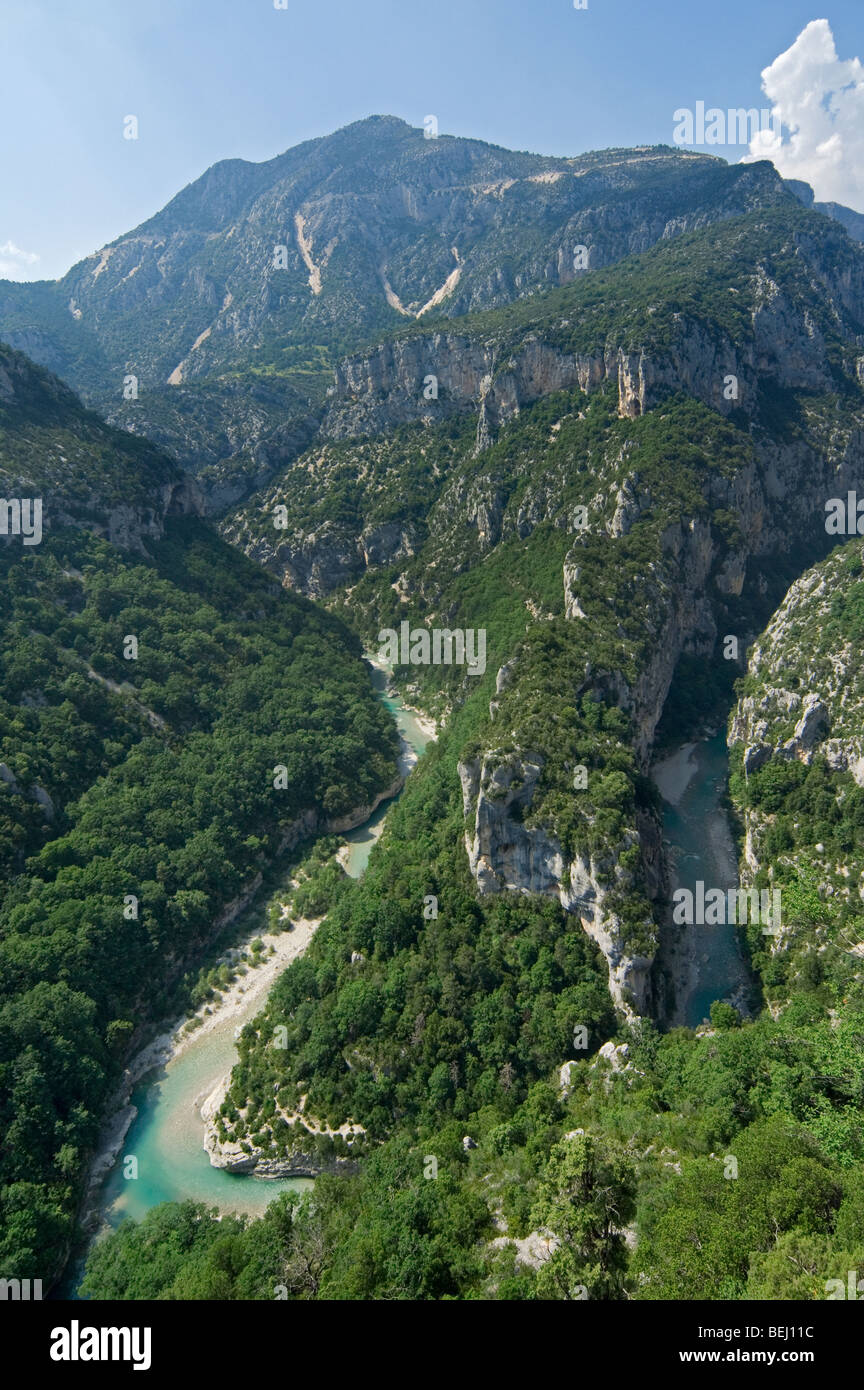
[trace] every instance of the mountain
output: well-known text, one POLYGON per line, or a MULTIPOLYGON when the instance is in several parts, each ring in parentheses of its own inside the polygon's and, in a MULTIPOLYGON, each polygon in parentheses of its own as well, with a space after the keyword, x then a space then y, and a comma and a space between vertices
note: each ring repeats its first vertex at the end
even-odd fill
MULTIPOLYGON (((864 313, 860 252, 838 227, 791 207, 751 215, 666 244, 568 287, 502 310, 408 332, 340 363, 317 442, 264 491, 224 520, 224 533, 298 589, 319 596, 385 566, 396 566, 399 593, 411 593, 412 581, 431 588, 442 559, 448 576, 510 536, 526 536, 541 520, 572 531, 572 470, 584 456, 582 410, 568 413, 565 436, 544 438, 525 463, 503 446, 509 425, 518 436, 526 410, 559 392, 610 399, 617 420, 639 420, 683 394, 738 426, 742 443, 762 424, 762 433, 789 432, 797 417, 781 418, 787 392, 805 391, 811 399, 802 424, 842 385, 841 402, 854 398, 864 375, 859 332, 864 313), (556 459, 555 481, 531 486, 521 475, 542 470, 545 457, 556 459), (436 381, 436 399, 428 399, 423 382, 436 381), (284 525, 274 525, 276 506, 285 508, 284 525)), ((813 449, 821 448, 816 419, 813 449)))
POLYGON ((108 1239, 90 1259, 89 1295, 270 1298, 277 1283, 293 1298, 759 1298, 820 1297, 825 1278, 858 1265, 864 1188, 860 1132, 862 993, 856 960, 837 944, 855 925, 854 900, 832 915, 846 867, 854 872, 856 736, 845 724, 832 640, 852 681, 858 600, 830 551, 824 503, 859 487, 864 454, 864 246, 763 164, 731 167, 705 156, 642 148, 557 161, 419 133, 383 117, 258 165, 220 164, 137 232, 58 283, 3 289, 0 326, 55 362, 119 423, 169 442, 195 484, 167 469, 160 539, 140 528, 132 558, 86 528, 49 535, 44 555, 10 564, 5 795, 14 845, 0 918, 0 978, 12 982, 0 1015, 7 1240, 23 1275, 61 1258, 111 1059, 118 1065, 138 1013, 154 1018, 217 921, 292 834, 324 827, 387 783, 394 748, 356 656, 392 628, 483 632, 483 666, 396 659, 393 680, 442 726, 390 814, 361 881, 345 883, 331 863, 326 919, 239 1040, 240 1060, 207 1129, 210 1160, 226 1168, 320 1175, 311 1200, 290 1194, 260 1222, 219 1224, 194 1205, 166 1209, 108 1239), (792 881, 810 848, 820 854, 818 882, 798 888, 789 938, 747 940, 755 1018, 718 999, 703 1028, 669 1028, 680 980, 670 965, 670 866, 651 763, 658 750, 721 724, 737 699, 731 800, 744 831, 745 879, 792 881), (114 705, 84 730, 80 788, 53 773, 59 732, 88 719, 89 681, 114 705), (117 967, 117 901, 139 882, 146 927, 117 967), (276 806, 262 769, 289 762, 291 799, 276 806), (803 756, 834 723, 837 764, 803 756), (134 684, 117 644, 145 631, 134 684), (117 405, 118 379, 140 374, 140 398, 117 405), (223 509, 218 537, 194 509, 223 509))
POLYGON ((859 241, 864 241, 864 214, 834 202, 816 202, 814 191, 810 185, 800 180, 786 180, 786 185, 805 206, 819 212, 841 223, 853 238, 859 241))
POLYGON ((392 117, 371 117, 258 165, 234 159, 217 164, 141 226, 82 261, 57 282, 0 285, 0 337, 64 378, 110 421, 158 443, 198 476, 210 507, 218 510, 252 491, 311 442, 338 356, 411 321, 454 316, 503 305, 591 270, 713 222, 793 199, 770 165, 731 166, 714 157, 664 147, 606 151, 567 159, 513 152, 474 140, 444 136, 434 139, 392 117))

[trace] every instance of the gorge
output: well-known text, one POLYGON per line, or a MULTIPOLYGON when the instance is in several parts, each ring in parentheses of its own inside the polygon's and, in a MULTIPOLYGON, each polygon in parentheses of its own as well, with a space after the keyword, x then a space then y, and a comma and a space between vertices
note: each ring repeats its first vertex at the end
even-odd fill
POLYGON ((44 497, 42 542, 26 550, 4 537, 0 733, 4 874, 0 919, 3 1231, 23 1277, 57 1277, 73 1243, 82 1183, 118 1081, 160 1020, 197 1008, 201 1024, 159 1077, 142 1080, 102 1205, 119 1225, 90 1251, 85 1296, 271 1297, 275 1284, 299 1298, 571 1298, 574 1285, 601 1299, 757 1296, 821 1240, 820 1261, 857 1258, 860 978, 855 880, 862 750, 847 721, 860 627, 860 556, 825 530, 826 500, 859 490, 864 448, 864 246, 763 161, 731 166, 709 156, 647 146, 558 160, 420 132, 390 118, 372 118, 263 163, 220 163, 145 223, 50 285, 0 285, 0 387, 0 472, 4 494, 44 497), (213 957, 215 932, 309 836, 325 847, 295 884, 294 931, 269 933, 221 1013, 193 972, 213 957), (700 888, 783 896, 782 930, 676 923, 673 895, 700 888), (595 1231, 532 1256, 543 1231, 558 1233, 570 1181, 614 1194, 595 1231), (437 732, 399 791, 393 718, 416 752, 437 732), (393 666, 386 676, 363 659, 384 637, 393 666), (737 1189, 716 1167, 726 1151, 741 1159, 737 1189), (121 382, 134 370, 139 398, 122 399, 121 382))

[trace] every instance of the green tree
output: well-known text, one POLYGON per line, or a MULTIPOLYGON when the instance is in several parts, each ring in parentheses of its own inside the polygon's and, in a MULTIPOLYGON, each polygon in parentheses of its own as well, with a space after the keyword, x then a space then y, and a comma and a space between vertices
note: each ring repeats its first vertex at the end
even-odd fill
POLYGON ((625 1229, 634 1215, 635 1174, 626 1152, 610 1141, 578 1132, 554 1145, 530 1216, 535 1228, 551 1232, 558 1242, 557 1249, 539 1269, 537 1283, 542 1296, 568 1300, 584 1297, 608 1299, 623 1298, 625 1291, 626 1250, 625 1229))

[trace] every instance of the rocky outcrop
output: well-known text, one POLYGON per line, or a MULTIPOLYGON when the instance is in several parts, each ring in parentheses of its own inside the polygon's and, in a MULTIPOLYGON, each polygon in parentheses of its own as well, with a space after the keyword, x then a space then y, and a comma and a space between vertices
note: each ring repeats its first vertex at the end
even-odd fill
POLYGON ((293 1132, 290 1153, 275 1154, 272 1149, 256 1145, 247 1140, 220 1139, 218 1131, 218 1115, 230 1083, 230 1075, 223 1076, 201 1106, 200 1115, 205 1124, 204 1150, 208 1155, 211 1166, 231 1173, 252 1175, 258 1179, 311 1178, 326 1174, 350 1175, 358 1170, 358 1161, 349 1155, 335 1154, 324 1158, 310 1142, 313 1136, 340 1137, 348 1147, 362 1139, 364 1132, 361 1126, 347 1122, 337 1132, 308 1120, 300 1110, 284 1118, 293 1132))
POLYGON ((0 762, 0 781, 4 782, 14 793, 23 796, 28 796, 42 807, 46 821, 53 821, 55 813, 54 803, 47 791, 35 782, 27 788, 21 786, 12 770, 4 762, 0 762))
MULTIPOLYGON (((666 585, 657 639, 633 688, 613 672, 599 678, 601 685, 633 716, 637 732, 636 745, 640 759, 646 762, 679 657, 685 649, 708 656, 714 647, 717 633, 707 583, 717 556, 716 541, 708 524, 695 518, 674 523, 663 533, 662 544, 671 582, 666 585)), ((587 617, 579 597, 580 545, 578 541, 565 560, 563 574, 566 616, 574 620, 587 617)))
MULTIPOLYGON (((177 482, 167 483, 160 489, 158 505, 152 508, 137 508, 130 506, 114 506, 104 517, 99 515, 98 504, 94 498, 93 516, 85 516, 83 523, 87 528, 120 548, 147 553, 143 543, 144 539, 159 540, 164 536, 166 518, 180 515, 203 515, 205 508, 200 488, 191 477, 177 482)), ((83 524, 80 511, 68 512, 61 505, 53 509, 53 521, 55 526, 83 524)))
MULTIPOLYGON (((503 891, 555 895, 566 912, 573 913, 607 960, 611 996, 627 1018, 646 1011, 649 1007, 651 958, 628 954, 622 921, 606 904, 611 890, 629 887, 632 880, 612 852, 601 864, 578 856, 568 863, 556 838, 545 828, 528 828, 522 822, 523 815, 529 810, 543 765, 543 759, 489 751, 480 758, 458 764, 466 822, 465 843, 469 866, 481 895, 503 891)), ((636 842, 635 834, 620 850, 636 842)))
POLYGON ((838 965, 848 971, 848 993, 860 987, 864 942, 859 940, 861 903, 864 898, 864 863, 858 819, 859 788, 864 787, 864 687, 862 680, 860 623, 862 543, 858 538, 835 550, 793 584, 750 654, 746 686, 735 708, 728 739, 733 754, 741 757, 745 781, 738 789, 744 837, 740 871, 744 886, 767 880, 772 886, 802 883, 820 897, 825 910, 805 910, 805 925, 781 903, 779 929, 770 934, 769 950, 785 957, 781 980, 773 982, 771 1005, 774 1012, 795 985, 799 960, 810 968, 829 945, 838 965), (802 776, 790 764, 811 768, 802 797, 802 776))
POLYGON ((399 775, 384 789, 378 793, 370 804, 356 808, 343 817, 331 818, 326 821, 324 829, 326 834, 344 834, 364 824, 374 813, 382 803, 396 796, 404 785, 404 774, 400 771, 399 775))
POLYGON ((464 835, 470 870, 481 892, 495 892, 505 888, 530 893, 543 893, 556 890, 563 874, 563 861, 560 849, 540 830, 526 828, 513 814, 530 806, 543 761, 510 757, 490 751, 480 760, 457 764, 463 794, 463 812, 470 823, 464 835))
POLYGON ((793 584, 750 656, 749 673, 755 690, 741 697, 730 725, 729 746, 741 745, 745 774, 757 771, 773 758, 799 761, 809 766, 819 756, 835 771, 848 771, 859 785, 864 786, 864 698, 859 691, 860 650, 856 641, 840 640, 833 607, 850 583, 843 555, 857 551, 857 542, 845 550, 837 552, 793 584), (826 651, 825 632, 837 634, 826 651))

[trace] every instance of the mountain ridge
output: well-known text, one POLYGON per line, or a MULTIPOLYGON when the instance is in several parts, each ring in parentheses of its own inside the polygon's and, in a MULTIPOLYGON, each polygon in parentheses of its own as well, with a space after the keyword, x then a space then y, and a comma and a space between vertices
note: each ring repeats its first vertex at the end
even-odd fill
POLYGON ((258 165, 234 159, 215 164, 145 222, 80 262, 58 281, 0 285, 0 336, 64 378, 114 424, 152 439, 198 477, 210 510, 221 510, 259 486, 313 438, 339 357, 412 321, 452 317, 510 303, 710 222, 763 206, 791 203, 793 195, 768 163, 732 166, 712 155, 660 145, 563 157, 516 152, 457 136, 430 138, 396 117, 372 117, 302 144, 258 165))

